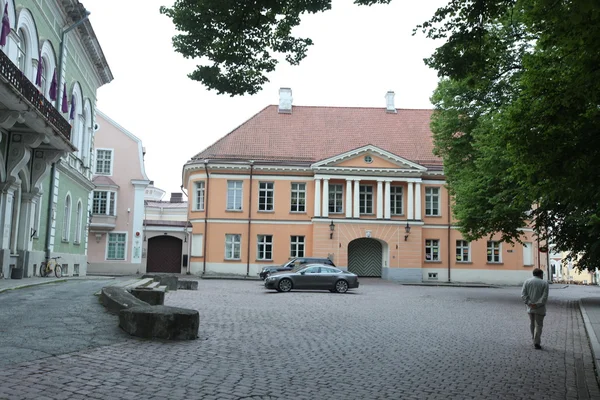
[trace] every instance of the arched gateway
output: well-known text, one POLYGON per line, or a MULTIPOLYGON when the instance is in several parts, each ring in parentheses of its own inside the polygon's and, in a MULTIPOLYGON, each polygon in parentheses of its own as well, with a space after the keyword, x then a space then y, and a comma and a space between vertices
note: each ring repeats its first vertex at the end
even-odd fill
POLYGON ((362 277, 382 277, 382 244, 377 240, 369 238, 359 238, 350 242, 348 246, 348 270, 362 277))
POLYGON ((178 238, 170 236, 156 236, 148 240, 147 268, 147 272, 180 273, 181 273, 182 240, 178 238))

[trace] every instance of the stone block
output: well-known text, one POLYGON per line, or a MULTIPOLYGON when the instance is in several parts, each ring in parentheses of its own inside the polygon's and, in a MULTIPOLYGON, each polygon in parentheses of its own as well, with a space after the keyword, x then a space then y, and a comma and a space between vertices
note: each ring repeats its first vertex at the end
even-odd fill
POLYGON ((132 295, 129 291, 121 287, 109 286, 102 288, 100 295, 100 302, 106 307, 109 312, 117 313, 121 310, 136 306, 147 306, 148 304, 132 295))
POLYGON ((147 305, 124 309, 119 312, 119 326, 126 332, 133 336, 145 338, 154 338, 174 340, 193 340, 197 338, 199 325, 199 314, 197 310, 186 309, 161 305, 151 306, 147 305))
POLYGON ((131 289, 131 293, 137 298, 145 302, 150 305, 163 305, 164 303, 165 291, 155 290, 151 288, 135 288, 131 289))
POLYGON ((189 290, 198 290, 198 281, 194 280, 178 280, 178 289, 189 290))
POLYGON ((164 285, 167 286, 167 290, 177 291, 178 281, 178 277, 173 275, 159 274, 147 274, 142 277, 145 278, 153 278, 155 281, 160 283, 160 285, 164 285))

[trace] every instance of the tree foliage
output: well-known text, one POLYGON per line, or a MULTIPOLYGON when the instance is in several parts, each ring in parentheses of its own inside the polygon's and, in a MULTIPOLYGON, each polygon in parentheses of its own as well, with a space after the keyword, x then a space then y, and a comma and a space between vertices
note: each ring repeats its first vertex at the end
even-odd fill
MULTIPOLYGON (((327 11, 331 8, 331 0, 177 0, 172 7, 161 7, 160 12, 170 17, 180 33, 173 38, 174 49, 186 58, 199 59, 202 63, 189 75, 191 79, 202 82, 207 88, 232 95, 255 94, 268 80, 267 73, 272 72, 278 64, 277 56, 284 57, 289 64, 296 65, 306 57, 308 47, 313 44, 311 38, 301 38, 293 36, 292 29, 299 24, 302 15, 327 11)), ((387 4, 392 0, 354 0, 358 5, 387 4)))
POLYGON ((438 70, 441 81, 432 99, 436 109, 432 122, 436 152, 444 159, 449 188, 455 200, 453 209, 465 236, 471 240, 501 231, 505 241, 520 241, 523 226, 529 221, 543 241, 547 239, 560 251, 566 251, 579 268, 593 270, 600 267, 600 88, 600 12, 591 0, 570 1, 552 0, 492 1, 474 0, 470 2, 452 1, 421 27, 429 37, 448 38, 425 63, 438 70))

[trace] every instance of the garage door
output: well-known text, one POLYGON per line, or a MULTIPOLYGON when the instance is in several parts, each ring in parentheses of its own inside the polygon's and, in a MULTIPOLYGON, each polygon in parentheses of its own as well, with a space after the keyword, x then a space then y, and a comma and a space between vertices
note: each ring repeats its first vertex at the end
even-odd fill
POLYGON ((147 272, 158 272, 181 273, 182 240, 171 236, 159 236, 148 239, 147 264, 147 272))
POLYGON ((348 249, 348 269, 359 276, 368 277, 382 277, 382 246, 380 242, 374 239, 362 238, 350 242, 348 249))

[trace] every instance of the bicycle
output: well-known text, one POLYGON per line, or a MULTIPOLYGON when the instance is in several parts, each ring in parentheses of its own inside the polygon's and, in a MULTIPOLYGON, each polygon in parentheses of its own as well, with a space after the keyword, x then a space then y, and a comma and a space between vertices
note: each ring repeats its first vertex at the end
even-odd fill
POLYGON ((55 276, 59 279, 62 275, 62 270, 61 266, 57 262, 57 260, 62 257, 58 256, 56 257, 51 257, 46 259, 47 261, 40 266, 40 276, 45 277, 49 275, 54 271, 55 276))

